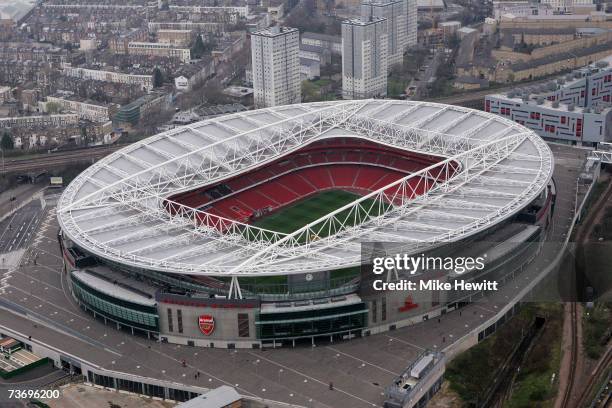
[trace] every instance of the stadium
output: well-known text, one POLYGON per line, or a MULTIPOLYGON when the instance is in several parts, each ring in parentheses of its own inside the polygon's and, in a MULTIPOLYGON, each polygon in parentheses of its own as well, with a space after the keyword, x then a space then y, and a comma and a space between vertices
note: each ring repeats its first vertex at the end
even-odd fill
MULTIPOLYGON (((377 251, 452 256, 488 255, 486 269, 462 279, 511 281, 538 252, 554 209, 553 159, 549 148, 534 132, 502 117, 461 107, 422 102, 386 100, 358 100, 289 105, 227 115, 167 131, 124 148, 92 165, 69 184, 58 203, 59 238, 71 291, 78 304, 106 323, 167 342, 206 347, 252 348, 345 339, 391 330, 458 309, 480 294, 474 291, 451 294, 431 292, 372 291, 367 271, 368 257, 377 251)), ((458 278, 453 272, 427 271, 448 282, 458 278)), ((405 278, 389 274, 388 280, 405 278)))

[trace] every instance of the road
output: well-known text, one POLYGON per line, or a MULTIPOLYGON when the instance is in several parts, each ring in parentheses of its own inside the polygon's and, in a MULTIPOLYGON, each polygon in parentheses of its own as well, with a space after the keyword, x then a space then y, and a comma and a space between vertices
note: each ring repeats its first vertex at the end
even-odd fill
POLYGON ((411 81, 410 86, 416 87, 415 91, 417 96, 421 97, 427 93, 427 89, 428 81, 435 76, 440 62, 443 57, 443 52, 437 49, 432 57, 428 55, 424 64, 420 67, 416 77, 411 81))
POLYGON ((37 230, 41 205, 39 200, 34 200, 18 211, 0 223, 0 254, 7 253, 19 249, 23 249, 28 245, 33 233, 37 230))

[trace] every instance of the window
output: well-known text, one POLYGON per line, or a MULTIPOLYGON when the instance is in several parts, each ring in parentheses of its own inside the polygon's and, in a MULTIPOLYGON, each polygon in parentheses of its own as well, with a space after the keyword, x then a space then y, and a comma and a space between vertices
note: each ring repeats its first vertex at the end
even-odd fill
POLYGON ((183 327, 182 310, 178 308, 177 313, 178 331, 179 333, 183 333, 183 327))
POLYGON ((107 376, 96 374, 94 374, 94 383, 103 387, 110 388, 115 388, 114 378, 107 376))
POLYGON ((241 337, 249 337, 250 335, 249 324, 249 317, 247 313, 238 313, 237 317, 238 325, 238 336, 241 337))
POLYGON ((383 296, 381 300, 381 321, 385 321, 387 317, 387 307, 386 296, 383 296))
POLYGON ((173 322, 172 309, 168 308, 167 310, 168 322, 168 328, 169 332, 173 332, 174 328, 173 327, 173 322))
POLYGON ((144 386, 144 394, 153 397, 164 398, 165 396, 164 387, 145 383, 144 386))
POLYGON ((123 379, 117 379, 117 388, 121 390, 123 390, 134 393, 141 394, 142 394, 142 383, 123 379))
POLYGON ((581 98, 584 98, 585 96, 585 91, 583 90, 581 90, 580 95, 581 98))
POLYGON ((375 323, 377 322, 377 301, 375 300, 374 299, 371 303, 371 308, 372 322, 375 323))
POLYGON ((565 124, 566 122, 566 117, 562 116, 561 118, 560 116, 560 122, 561 124, 565 124))
POLYGON ((595 96, 597 94, 597 90, 596 88, 592 88, 592 96, 595 96))

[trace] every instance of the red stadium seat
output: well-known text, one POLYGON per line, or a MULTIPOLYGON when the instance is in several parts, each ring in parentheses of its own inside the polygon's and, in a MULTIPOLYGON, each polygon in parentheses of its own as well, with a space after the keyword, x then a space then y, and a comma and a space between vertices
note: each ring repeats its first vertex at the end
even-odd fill
MULTIPOLYGON (((439 158, 424 155, 378 144, 370 141, 353 138, 332 138, 313 143, 291 154, 259 168, 212 186, 171 197, 174 201, 192 208, 206 207, 205 211, 213 215, 248 223, 253 213, 263 209, 274 210, 318 192, 331 189, 341 189, 363 194, 379 189, 407 175, 418 171, 439 162, 439 158)), ((394 196, 396 204, 402 200, 396 195, 403 194, 409 198, 425 193, 434 183, 429 179, 416 177, 409 182, 412 189, 404 190, 394 186, 384 190, 391 200, 394 196)), ((208 223, 223 230, 227 229, 227 224, 211 217, 208 223)), ((440 165, 440 169, 431 170, 430 175, 436 176, 445 168, 440 165)), ((448 176, 459 168, 451 167, 448 176)), ((170 204, 167 209, 172 212, 177 212, 170 204)), ((205 222, 204 217, 199 216, 201 222, 205 222)), ((447 177, 446 171, 441 176, 447 177)))

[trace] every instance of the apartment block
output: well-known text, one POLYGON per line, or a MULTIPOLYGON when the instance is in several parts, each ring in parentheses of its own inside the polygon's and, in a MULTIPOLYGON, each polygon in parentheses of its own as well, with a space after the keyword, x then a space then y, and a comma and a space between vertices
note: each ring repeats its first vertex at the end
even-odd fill
POLYGON ((104 104, 94 101, 84 100, 66 95, 60 94, 61 95, 47 96, 43 109, 46 111, 47 104, 54 103, 60 106, 62 110, 69 111, 76 113, 80 119, 88 120, 94 122, 108 122, 118 110, 118 106, 115 104, 104 104))
POLYGON ((387 63, 389 68, 395 65, 402 64, 403 60, 403 54, 407 46, 408 39, 407 36, 407 18, 405 8, 405 0, 365 0, 362 4, 362 19, 367 20, 371 17, 383 18, 387 20, 387 37, 388 41, 387 50, 387 63))
POLYGON ((194 37, 194 33, 190 30, 182 29, 160 29, 156 31, 157 39, 159 43, 170 44, 180 47, 188 47, 194 37))
POLYGON ((171 44, 144 42, 130 42, 128 45, 128 54, 133 55, 159 56, 161 57, 176 58, 184 63, 190 61, 191 57, 190 49, 186 48, 178 48, 171 44))
POLYGON ((375 97, 386 96, 387 88, 387 72, 388 68, 387 57, 388 38, 387 29, 387 19, 372 16, 367 19, 353 19, 342 22, 342 40, 343 44, 342 65, 342 91, 344 99, 363 99, 375 97))
POLYGON ((85 80, 93 80, 98 81, 140 86, 144 90, 148 92, 153 89, 153 75, 147 75, 133 74, 109 71, 65 66, 62 71, 64 75, 85 80))
POLYGON ((57 127, 61 127, 77 125, 79 121, 79 118, 77 114, 57 114, 53 115, 44 115, 24 116, 0 118, 0 128, 36 128, 57 127))
POLYGON ((282 27, 273 27, 252 33, 251 38, 252 64, 254 95, 254 102, 257 107, 266 107, 297 103, 301 101, 300 65, 299 54, 299 32, 296 28, 282 27))
POLYGON ((535 131, 546 140, 586 146, 595 146, 598 142, 612 142, 612 70, 610 57, 541 86, 536 88, 528 88, 515 90, 506 94, 498 94, 488 95, 485 99, 485 111, 502 115, 535 131))
POLYGON ((413 47, 417 45, 417 33, 418 23, 417 18, 418 12, 418 7, 417 0, 404 0, 405 4, 407 19, 407 47, 413 47))

